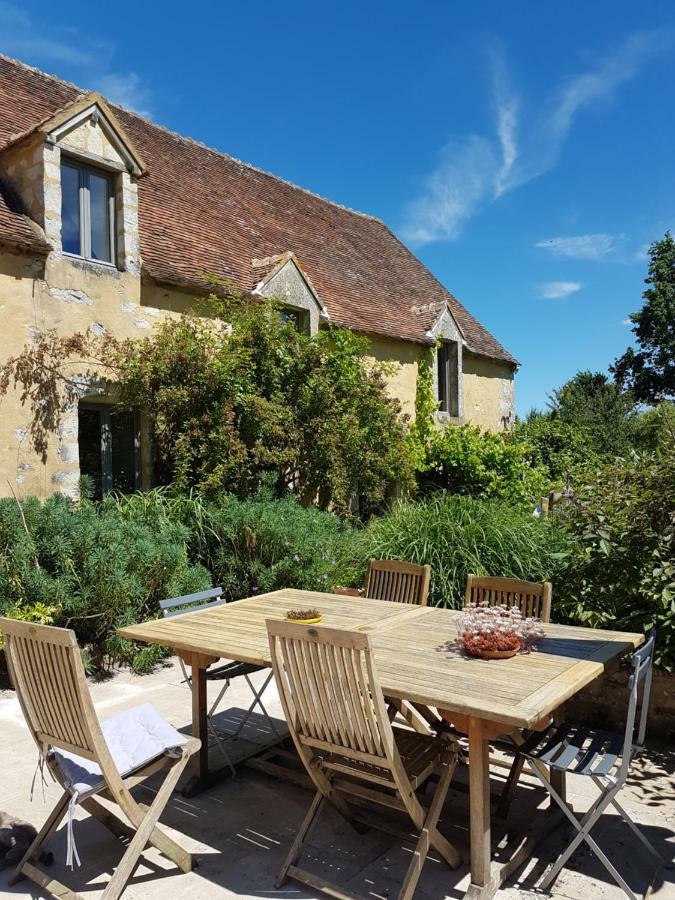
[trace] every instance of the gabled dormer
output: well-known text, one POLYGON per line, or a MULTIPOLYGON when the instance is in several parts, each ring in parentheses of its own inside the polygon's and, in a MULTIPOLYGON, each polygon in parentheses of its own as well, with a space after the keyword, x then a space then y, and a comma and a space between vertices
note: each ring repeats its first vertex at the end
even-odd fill
POLYGON ((312 335, 318 331, 320 321, 328 321, 328 313, 312 283, 308 275, 293 252, 287 251, 283 253, 261 259, 252 259, 253 281, 253 292, 268 297, 278 298, 284 302, 284 315, 295 323, 298 329, 312 335))
POLYGON ((436 342, 436 357, 434 369, 434 383, 435 395, 439 405, 437 416, 441 421, 461 422, 464 415, 463 390, 463 348, 466 343, 464 333, 452 313, 449 304, 445 302, 427 335, 436 342))
POLYGON ((144 162, 112 110, 100 94, 90 93, 80 97, 11 142, 2 152, 2 168, 11 185, 20 196, 28 214, 42 228, 55 256, 70 258, 75 262, 103 267, 108 266, 136 275, 140 275, 137 180, 145 171, 144 162))

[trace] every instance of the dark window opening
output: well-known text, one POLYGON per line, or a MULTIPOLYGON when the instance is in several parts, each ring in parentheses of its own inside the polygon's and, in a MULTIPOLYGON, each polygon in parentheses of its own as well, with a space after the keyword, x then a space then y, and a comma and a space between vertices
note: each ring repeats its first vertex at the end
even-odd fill
POLYGON ((297 331, 308 335, 310 330, 309 323, 309 313, 305 310, 289 307, 283 307, 279 312, 281 320, 284 324, 290 325, 297 331))
POLYGON ((438 348, 437 353, 438 377, 438 390, 439 410, 453 417, 459 417, 459 374, 458 370, 459 356, 459 350, 458 343, 454 341, 443 341, 438 348))
POLYGON ((101 404, 80 404, 78 412, 80 472, 91 479, 93 484, 93 498, 98 499, 113 490, 128 494, 140 488, 140 439, 137 413, 133 411, 119 411, 112 407, 101 404))
POLYGON ((61 164, 61 178, 62 198, 61 211, 62 233, 62 249, 66 253, 102 262, 113 263, 115 256, 114 238, 115 228, 115 206, 113 177, 104 172, 68 161, 61 164))

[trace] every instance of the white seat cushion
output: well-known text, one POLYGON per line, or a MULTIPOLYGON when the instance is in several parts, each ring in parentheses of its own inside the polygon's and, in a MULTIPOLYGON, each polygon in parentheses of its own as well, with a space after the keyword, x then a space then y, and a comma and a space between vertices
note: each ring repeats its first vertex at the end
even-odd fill
MULTIPOLYGON (((166 722, 151 704, 144 704, 124 711, 102 722, 101 729, 118 772, 124 777, 146 765, 163 754, 186 743, 187 738, 166 722)), ((105 785, 101 770, 97 763, 63 750, 54 750, 54 757, 63 776, 65 785, 79 800, 100 791, 105 785)))

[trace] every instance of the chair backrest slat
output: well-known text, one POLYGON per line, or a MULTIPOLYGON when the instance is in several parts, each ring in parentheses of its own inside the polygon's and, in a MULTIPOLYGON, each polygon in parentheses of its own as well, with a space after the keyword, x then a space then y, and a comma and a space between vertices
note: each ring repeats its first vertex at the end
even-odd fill
POLYGON ((624 739, 624 744, 619 778, 627 777, 631 756, 632 746, 643 747, 644 745, 651 690, 656 633, 653 628, 648 639, 632 656, 632 673, 629 680, 629 688, 630 694, 624 739), (638 705, 640 706, 640 717, 638 723, 637 737, 635 733, 635 727, 638 705))
POLYGON ((44 748, 51 746, 76 752, 88 758, 95 758, 102 739, 99 725, 86 684, 84 670, 74 634, 71 630, 27 623, 0 617, 0 628, 5 636, 5 651, 11 677, 28 725, 38 745, 44 748))
POLYGON ((427 605, 430 581, 430 565, 420 566, 396 560, 377 560, 371 559, 369 563, 365 595, 369 598, 423 606, 427 605))
POLYGON ((348 758, 361 759, 363 755, 388 767, 394 750, 393 735, 373 663, 369 636, 363 633, 268 620, 267 625, 274 672, 289 727, 297 742, 308 747, 323 742, 348 758))
POLYGON ((491 606, 502 605, 518 607, 524 616, 539 618, 544 622, 549 622, 551 613, 552 586, 550 582, 531 582, 515 579, 496 577, 480 577, 469 573, 467 580, 465 600, 466 606, 486 603, 491 606))
POLYGON ((203 605, 196 608, 208 608, 219 605, 227 601, 218 599, 222 597, 223 592, 221 587, 215 587, 215 588, 178 597, 168 598, 160 601, 159 606, 162 611, 164 618, 188 612, 197 611, 193 608, 183 609, 183 607, 193 607, 197 604, 213 598, 213 602, 203 604, 203 605))

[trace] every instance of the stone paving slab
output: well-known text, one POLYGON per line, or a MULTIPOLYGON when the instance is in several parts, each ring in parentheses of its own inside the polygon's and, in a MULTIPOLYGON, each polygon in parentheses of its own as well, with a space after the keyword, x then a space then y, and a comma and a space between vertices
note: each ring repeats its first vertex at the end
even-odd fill
MULTIPOLYGON (((301 900, 322 896, 292 881, 277 891, 274 879, 312 796, 300 787, 241 767, 235 779, 228 779, 196 798, 173 797, 162 821, 166 827, 183 833, 185 845, 199 857, 199 869, 184 876, 154 850, 146 852, 123 897, 133 900, 208 900, 223 897, 267 898, 277 897, 301 900)), ((374 830, 359 836, 339 816, 329 811, 313 834, 304 864, 350 890, 376 900, 396 896, 413 847, 374 830)), ((0 808, 40 826, 59 793, 52 783, 36 788, 32 804, 28 796, 37 756, 12 691, 0 692, 0 808)), ((672 858, 675 851, 675 750, 656 746, 636 764, 634 776, 624 794, 624 803, 662 853, 672 858)), ((174 662, 143 678, 123 671, 107 681, 91 684, 97 712, 103 719, 139 702, 151 702, 177 729, 189 727, 191 697, 174 662)), ((54 876, 92 900, 100 895, 123 849, 101 824, 78 811, 74 832, 83 866, 71 873, 65 869, 65 835, 63 826, 52 841, 54 876)), ((587 849, 580 849, 555 883, 552 896, 569 900, 618 900, 625 896, 587 849)), ((595 834, 638 895, 643 894, 653 868, 617 815, 608 814, 595 834)), ((507 900, 532 897, 546 869, 571 838, 560 828, 498 896, 507 900)), ((415 895, 418 900, 462 897, 469 881, 467 864, 453 873, 431 852, 415 895)), ((467 774, 460 771, 441 818, 441 827, 468 860, 468 795, 461 787, 467 774)), ((524 827, 548 804, 542 791, 529 779, 529 788, 520 791, 512 809, 513 828, 524 827)), ((217 724, 225 730, 240 719, 249 702, 249 690, 243 682, 232 686, 217 724)), ((226 744, 234 759, 271 739, 262 717, 254 717, 240 741, 226 744)), ((0 872, 0 897, 37 898, 45 896, 27 880, 9 889, 6 872, 0 872)), ((578 811, 587 809, 595 795, 585 779, 570 779, 569 792, 578 811)), ((675 872, 663 871, 654 882, 653 898, 675 900, 675 872)), ((271 716, 283 720, 277 693, 271 685, 264 698, 271 716)), ((152 797, 152 783, 137 789, 148 803, 152 797)), ((219 752, 214 747, 211 758, 217 762, 219 752)))

